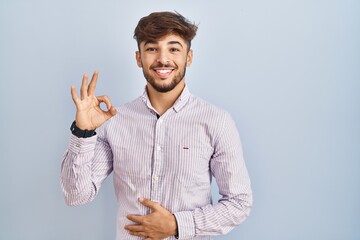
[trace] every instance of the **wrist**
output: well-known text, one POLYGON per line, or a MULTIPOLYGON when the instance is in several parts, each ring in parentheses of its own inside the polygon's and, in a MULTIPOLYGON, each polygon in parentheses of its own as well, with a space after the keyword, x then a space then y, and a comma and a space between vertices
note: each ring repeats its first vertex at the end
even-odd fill
POLYGON ((76 121, 74 121, 71 126, 70 129, 73 135, 74 135, 80 138, 86 138, 91 137, 95 135, 96 135, 95 129, 93 130, 84 129, 80 129, 78 126, 77 128, 76 121))
POLYGON ((175 230, 173 236, 175 236, 176 239, 180 238, 179 237, 178 230, 178 226, 176 218, 174 214, 173 213, 173 217, 175 225, 175 230))

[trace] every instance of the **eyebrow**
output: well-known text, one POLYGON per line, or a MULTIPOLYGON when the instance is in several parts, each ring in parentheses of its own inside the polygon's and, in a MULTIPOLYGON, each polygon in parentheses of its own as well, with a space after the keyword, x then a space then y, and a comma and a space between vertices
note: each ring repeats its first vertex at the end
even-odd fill
POLYGON ((167 43, 169 44, 168 45, 174 44, 178 44, 179 45, 183 48, 183 45, 178 41, 171 41, 167 43))
POLYGON ((157 42, 153 40, 147 40, 146 42, 145 40, 144 46, 148 44, 156 44, 157 42))
MULTIPOLYGON (((177 44, 180 45, 183 49, 183 45, 178 41, 170 41, 166 44, 169 45, 177 44)), ((157 44, 157 41, 152 40, 148 40, 144 43, 144 47, 145 46, 148 44, 157 44)))

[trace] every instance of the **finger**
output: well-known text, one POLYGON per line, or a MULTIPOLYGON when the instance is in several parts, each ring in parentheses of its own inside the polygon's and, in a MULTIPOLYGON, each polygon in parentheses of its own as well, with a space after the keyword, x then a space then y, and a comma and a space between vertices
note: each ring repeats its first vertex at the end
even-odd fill
POLYGON ((112 105, 111 101, 109 97, 104 95, 105 96, 100 96, 96 97, 99 102, 99 105, 102 101, 103 102, 105 103, 108 110, 110 110, 112 106, 112 105))
POLYGON ((80 93, 81 100, 83 100, 86 96, 87 98, 87 93, 88 81, 88 77, 86 73, 85 73, 83 77, 81 88, 80 93))
POLYGON ((145 231, 145 227, 142 225, 126 225, 125 228, 126 230, 134 232, 143 232, 145 231))
POLYGON ((149 199, 143 198, 139 198, 139 202, 143 205, 150 208, 150 209, 155 210, 159 208, 157 207, 161 206, 156 202, 152 201, 149 199))
POLYGON ((135 236, 143 236, 141 237, 147 238, 147 234, 143 232, 137 232, 129 231, 129 234, 135 236))
POLYGON ((133 215, 129 214, 131 215, 127 215, 127 219, 128 219, 134 222, 141 224, 144 222, 144 216, 133 215))
POLYGON ((99 105, 102 101, 103 102, 105 103, 108 110, 109 111, 103 111, 106 115, 109 119, 110 118, 115 115, 116 115, 117 111, 116 110, 112 105, 112 104, 110 100, 107 96, 98 96, 97 98, 99 102, 99 105))
POLYGON ((112 116, 116 115, 117 111, 115 107, 111 107, 109 111, 108 111, 111 116, 112 116))
POLYGON ((87 93, 90 97, 90 95, 95 95, 96 83, 97 83, 98 75, 98 71, 95 71, 93 75, 88 88, 87 93))
POLYGON ((107 111, 103 111, 104 115, 105 113, 106 119, 109 119, 115 115, 116 115, 117 111, 114 107, 112 107, 107 111))
POLYGON ((72 98, 75 104, 76 106, 79 100, 77 93, 76 94, 76 89, 74 85, 72 85, 71 88, 71 92, 72 98))

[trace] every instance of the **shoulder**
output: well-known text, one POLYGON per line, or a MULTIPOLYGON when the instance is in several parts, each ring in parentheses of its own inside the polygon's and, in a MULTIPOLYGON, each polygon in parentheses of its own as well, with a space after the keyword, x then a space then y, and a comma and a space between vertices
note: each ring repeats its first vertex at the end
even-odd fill
POLYGON ((231 117, 230 113, 223 109, 199 97, 194 95, 191 95, 190 100, 189 99, 191 107, 196 109, 196 113, 197 112, 202 115, 206 119, 213 119, 218 121, 222 121, 231 119, 231 117))
POLYGON ((148 113, 146 105, 144 102, 142 97, 141 96, 129 102, 123 103, 123 104, 116 107, 117 113, 112 119, 113 122, 121 122, 125 120, 130 120, 134 118, 139 118, 148 113))
POLYGON ((136 109, 144 106, 144 104, 142 100, 142 97, 139 97, 129 102, 123 104, 117 107, 116 106, 116 110, 120 113, 129 111, 133 111, 133 109, 136 109))
POLYGON ((118 125, 120 123, 124 123, 124 121, 127 121, 132 119, 138 117, 139 114, 144 113, 144 104, 142 101, 141 97, 139 97, 131 101, 115 107, 117 113, 102 125, 104 129, 108 129, 114 127, 114 125, 118 125))
POLYGON ((189 106, 188 116, 192 121, 193 124, 196 124, 206 129, 207 132, 211 133, 212 136, 216 137, 222 134, 225 128, 230 128, 234 129, 235 124, 232 117, 229 112, 195 95, 191 95, 188 106, 189 106))

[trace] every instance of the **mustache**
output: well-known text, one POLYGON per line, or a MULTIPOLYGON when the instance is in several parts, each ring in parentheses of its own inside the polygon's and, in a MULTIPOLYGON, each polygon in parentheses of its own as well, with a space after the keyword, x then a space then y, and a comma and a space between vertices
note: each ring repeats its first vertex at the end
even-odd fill
POLYGON ((150 67, 153 68, 172 68, 176 69, 176 66, 174 66, 170 64, 166 64, 158 63, 159 64, 155 64, 150 67))

